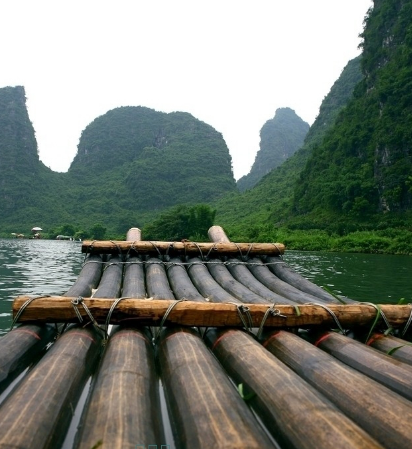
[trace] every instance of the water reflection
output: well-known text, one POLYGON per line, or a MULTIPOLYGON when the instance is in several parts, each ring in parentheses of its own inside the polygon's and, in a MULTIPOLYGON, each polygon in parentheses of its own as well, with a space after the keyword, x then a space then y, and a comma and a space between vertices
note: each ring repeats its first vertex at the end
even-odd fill
POLYGON ((80 271, 84 256, 81 252, 81 247, 78 242, 41 240, 17 240, 0 239, 0 334, 8 330, 11 323, 11 302, 18 296, 27 294, 32 295, 59 295, 65 293, 75 281, 80 271))

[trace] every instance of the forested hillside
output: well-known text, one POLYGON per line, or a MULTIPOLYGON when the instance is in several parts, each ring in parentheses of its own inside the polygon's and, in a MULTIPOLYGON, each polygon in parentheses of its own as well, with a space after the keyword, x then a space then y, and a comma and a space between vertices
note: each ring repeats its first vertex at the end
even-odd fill
POLYGON ((141 107, 124 107, 115 109, 96 119, 83 131, 76 156, 68 173, 54 173, 39 161, 34 131, 26 110, 24 88, 20 87, 0 88, 0 203, 2 232, 27 232, 34 226, 40 226, 47 231, 66 225, 83 234, 96 224, 104 225, 108 232, 123 235, 130 226, 141 226, 163 210, 178 204, 189 204, 210 203, 226 193, 236 190, 229 151, 220 133, 187 113, 176 112, 168 114, 141 107))
POLYGON ((296 115, 295 111, 289 108, 280 108, 276 110, 274 118, 267 121, 263 126, 260 132, 260 149, 257 153, 254 163, 249 173, 238 180, 237 185, 239 190, 242 192, 252 187, 265 175, 275 168, 279 166, 302 146, 305 137, 309 129, 309 125, 296 115))
POLYGON ((412 20, 412 1, 396 0, 376 0, 374 8, 370 10, 366 19, 363 37, 362 71, 364 75, 363 81, 356 87, 353 98, 339 116, 334 127, 328 132, 323 142, 314 149, 297 183, 294 198, 294 212, 306 226, 320 226, 326 221, 337 220, 360 225, 374 226, 403 225, 410 214, 412 195, 412 20))
POLYGON ((360 67, 360 56, 349 62, 343 70, 339 78, 334 84, 320 106, 319 114, 306 136, 303 146, 280 166, 270 172, 252 189, 241 194, 237 193, 230 194, 215 204, 217 211, 216 221, 228 228, 234 237, 238 240, 249 240, 256 239, 262 241, 271 240, 268 236, 272 230, 287 223, 291 216, 294 190, 299 176, 314 146, 321 142, 327 130, 331 128, 339 113, 351 97, 355 86, 362 78, 360 67))

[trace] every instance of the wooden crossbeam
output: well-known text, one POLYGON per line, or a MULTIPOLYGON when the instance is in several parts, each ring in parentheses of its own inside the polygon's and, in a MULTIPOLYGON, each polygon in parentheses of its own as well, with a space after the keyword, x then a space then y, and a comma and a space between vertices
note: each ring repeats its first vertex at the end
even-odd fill
MULTIPOLYGON (((130 323, 153 326, 160 324, 170 305, 174 305, 163 324, 210 327, 244 327, 239 315, 241 312, 247 323, 248 318, 247 314, 238 309, 239 305, 227 303, 216 303, 184 301, 158 300, 126 298, 120 301, 112 312, 110 324, 130 323)), ((334 318, 331 313, 322 306, 309 304, 296 306, 286 305, 275 305, 275 313, 269 313, 264 325, 268 327, 282 328, 287 327, 337 327, 334 318)), ((17 322, 78 322, 78 317, 71 301, 77 298, 57 296, 52 297, 36 297, 22 312, 17 322)), ((327 305, 328 309, 334 313, 342 327, 365 326, 371 326, 376 318, 378 312, 376 308, 367 304, 357 303, 346 305, 327 305)), ((117 299, 89 298, 81 298, 97 323, 105 323, 110 309, 117 299)), ((379 305, 391 325, 395 328, 403 325, 407 322, 412 308, 408 305, 379 305)), ((245 304, 250 315, 252 327, 259 327, 269 306, 265 304, 245 304)), ((13 316, 15 317, 25 302, 29 300, 31 296, 20 296, 13 302, 13 316)), ((84 321, 91 321, 81 302, 76 306, 84 321)))
POLYGON ((198 243, 189 241, 185 242, 140 241, 95 241, 85 240, 82 244, 82 253, 108 253, 113 254, 126 253, 133 250, 139 253, 166 254, 176 254, 204 256, 229 255, 248 256, 267 255, 274 256, 283 254, 285 250, 285 245, 280 243, 198 243))

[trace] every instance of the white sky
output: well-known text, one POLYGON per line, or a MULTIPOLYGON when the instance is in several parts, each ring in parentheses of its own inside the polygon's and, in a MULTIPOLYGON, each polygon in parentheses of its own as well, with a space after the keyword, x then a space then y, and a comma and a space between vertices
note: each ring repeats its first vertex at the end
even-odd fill
POLYGON ((259 132, 264 123, 273 117, 277 108, 290 107, 305 121, 312 125, 322 101, 348 61, 359 54, 358 45, 363 19, 373 0, 81 0, 9 0, 0 5, 0 30, 1 54, 0 87, 22 85, 26 88, 28 112, 36 132, 40 159, 54 171, 67 171, 75 155, 82 130, 97 117, 118 106, 143 106, 166 112, 184 111, 209 124, 222 133, 233 159, 234 174, 236 179, 248 173, 259 148, 259 132))

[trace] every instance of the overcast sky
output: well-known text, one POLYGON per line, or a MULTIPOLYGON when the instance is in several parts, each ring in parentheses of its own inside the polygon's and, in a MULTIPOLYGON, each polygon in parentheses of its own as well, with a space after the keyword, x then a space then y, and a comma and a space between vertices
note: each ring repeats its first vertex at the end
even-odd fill
POLYGON ((364 17, 373 0, 112 0, 9 0, 1 4, 0 34, 1 54, 0 87, 21 85, 25 87, 29 114, 35 129, 40 159, 54 171, 67 171, 75 155, 82 130, 97 117, 118 106, 143 106, 166 112, 184 111, 209 124, 223 135, 232 157, 235 179, 248 173, 259 148, 259 132, 264 123, 273 117, 277 108, 290 107, 305 121, 312 124, 318 113, 320 104, 348 61, 358 55, 364 17))

